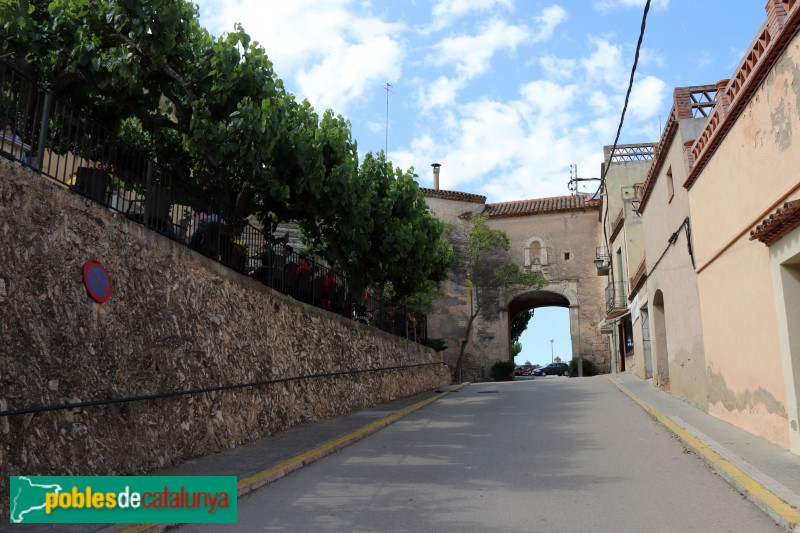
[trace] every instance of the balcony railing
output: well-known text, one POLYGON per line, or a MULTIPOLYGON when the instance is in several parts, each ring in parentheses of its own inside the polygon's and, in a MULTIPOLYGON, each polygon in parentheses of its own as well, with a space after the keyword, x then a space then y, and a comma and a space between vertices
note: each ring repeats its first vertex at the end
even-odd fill
POLYGON ((612 281, 607 286, 605 291, 606 297, 606 320, 612 319, 622 315, 627 311, 627 303, 625 297, 624 285, 612 281))

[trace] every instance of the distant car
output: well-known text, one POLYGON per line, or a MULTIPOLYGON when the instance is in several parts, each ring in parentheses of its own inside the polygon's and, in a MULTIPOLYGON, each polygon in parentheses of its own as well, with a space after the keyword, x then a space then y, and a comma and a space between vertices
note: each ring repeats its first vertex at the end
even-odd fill
POLYGON ((533 375, 534 369, 532 365, 520 365, 515 368, 515 375, 520 376, 524 376, 533 375))
POLYGON ((567 363, 551 363, 544 367, 536 369, 532 375, 541 376, 550 375, 569 376, 569 367, 567 363))

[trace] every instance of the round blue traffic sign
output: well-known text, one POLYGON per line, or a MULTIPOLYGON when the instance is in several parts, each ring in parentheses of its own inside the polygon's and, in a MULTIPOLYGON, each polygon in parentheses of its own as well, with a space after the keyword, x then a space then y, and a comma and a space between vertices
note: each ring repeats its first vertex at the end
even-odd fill
POLYGON ((83 275, 84 283, 91 298, 99 303, 104 303, 110 298, 112 291, 112 285, 110 277, 102 264, 95 260, 90 260, 84 264, 83 271, 83 275))

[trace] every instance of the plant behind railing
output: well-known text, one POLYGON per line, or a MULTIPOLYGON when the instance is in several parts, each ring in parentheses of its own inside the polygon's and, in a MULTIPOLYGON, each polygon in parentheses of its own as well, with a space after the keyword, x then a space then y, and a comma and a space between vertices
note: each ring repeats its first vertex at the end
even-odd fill
MULTIPOLYGON (((27 145, 26 166, 53 181, 171 239, 188 246, 241 273, 254 276, 258 270, 258 259, 268 248, 276 255, 275 244, 264 245, 271 240, 263 231, 248 222, 228 216, 208 198, 209 210, 197 213, 189 204, 190 192, 138 147, 129 145, 113 132, 101 126, 60 98, 23 76, 7 62, 0 61, 0 113, 25 127, 17 130, 24 139, 36 139, 27 145), (213 213, 225 221, 209 229, 208 240, 196 245, 191 238, 201 229, 203 218, 213 213)), ((335 274, 340 291, 323 296, 314 292, 313 286, 275 285, 273 275, 259 280, 295 298, 350 318, 355 318, 388 332, 416 341, 427 339, 427 317, 392 301, 364 294, 363 284, 335 274)), ((311 261, 321 277, 327 277, 332 270, 322 262, 311 261)), ((13 153, 0 150, 0 156, 14 160, 22 160, 13 153)))

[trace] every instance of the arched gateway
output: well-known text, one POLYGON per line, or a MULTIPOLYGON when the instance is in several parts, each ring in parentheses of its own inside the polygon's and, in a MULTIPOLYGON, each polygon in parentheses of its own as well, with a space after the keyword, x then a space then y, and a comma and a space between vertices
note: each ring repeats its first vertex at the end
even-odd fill
MULTIPOLYGON (((464 379, 477 379, 488 375, 488 369, 494 361, 510 359, 509 344, 510 321, 517 313, 531 309, 552 306, 569 308, 573 356, 581 355, 594 361, 601 371, 609 371, 608 347, 598 328, 605 312, 604 277, 598 276, 594 263, 601 240, 601 224, 599 220, 599 202, 584 195, 569 196, 486 204, 486 197, 462 192, 422 188, 423 193, 431 210, 438 218, 455 225, 466 225, 469 214, 488 214, 490 227, 504 231, 509 236, 511 260, 525 270, 540 271, 549 284, 538 291, 525 291, 504 295, 502 308, 490 318, 479 316, 476 320, 467 346, 464 379)), ((444 295, 436 302, 434 311, 428 315, 428 337, 446 340, 445 360, 454 370, 469 315, 468 289, 453 277, 444 285, 444 295)))

